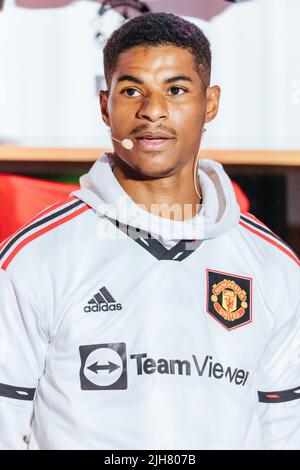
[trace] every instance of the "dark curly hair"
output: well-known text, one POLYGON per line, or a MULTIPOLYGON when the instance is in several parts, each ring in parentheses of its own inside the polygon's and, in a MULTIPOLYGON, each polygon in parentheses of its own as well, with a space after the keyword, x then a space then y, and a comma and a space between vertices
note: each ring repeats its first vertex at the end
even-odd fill
POLYGON ((104 71, 107 85, 110 89, 111 78, 117 66, 119 55, 126 50, 133 47, 141 45, 146 46, 157 46, 166 45, 175 46, 189 50, 194 55, 195 61, 195 68, 198 72, 201 78, 205 90, 210 83, 211 57, 210 44, 208 40, 201 30, 194 24, 178 16, 171 13, 147 13, 141 16, 138 16, 126 22, 109 37, 104 49, 104 71))

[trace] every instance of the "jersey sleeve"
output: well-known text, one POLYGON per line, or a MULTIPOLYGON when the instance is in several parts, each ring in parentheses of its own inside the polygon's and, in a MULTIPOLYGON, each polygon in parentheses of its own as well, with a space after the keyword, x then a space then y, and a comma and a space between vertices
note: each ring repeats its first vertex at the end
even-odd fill
POLYGON ((27 449, 26 442, 30 433, 30 426, 36 389, 44 369, 45 357, 48 343, 47 337, 40 313, 24 295, 5 271, 0 269, 0 424, 0 449, 27 449))
POLYGON ((267 450, 300 449, 300 302, 296 300, 299 295, 299 285, 290 303, 288 298, 289 292, 283 289, 283 300, 276 313, 276 320, 271 339, 264 352, 256 373, 257 380, 259 407, 258 413, 261 426, 263 441, 263 448, 267 450))

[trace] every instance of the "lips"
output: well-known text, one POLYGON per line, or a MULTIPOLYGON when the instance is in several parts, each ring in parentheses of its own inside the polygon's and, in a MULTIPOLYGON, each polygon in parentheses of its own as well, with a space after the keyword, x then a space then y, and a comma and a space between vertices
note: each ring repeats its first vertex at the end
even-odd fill
POLYGON ((136 137, 136 139, 140 140, 144 139, 151 140, 172 139, 174 139, 174 136, 170 135, 169 133, 163 132, 144 132, 146 133, 138 134, 136 137))
POLYGON ((148 131, 143 133, 138 134, 135 138, 136 144, 140 149, 144 151, 159 150, 163 150, 175 142, 175 137, 168 133, 163 131, 159 131, 151 132, 148 131))
POLYGON ((164 150, 175 143, 176 139, 168 137, 161 137, 156 135, 153 135, 149 136, 139 137, 135 139, 136 147, 140 148, 140 150, 145 151, 160 151, 164 150))

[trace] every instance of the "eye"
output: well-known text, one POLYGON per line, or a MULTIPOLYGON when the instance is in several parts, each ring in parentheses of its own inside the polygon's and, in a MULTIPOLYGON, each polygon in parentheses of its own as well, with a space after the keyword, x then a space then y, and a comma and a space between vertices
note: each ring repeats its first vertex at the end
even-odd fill
POLYGON ((121 93, 131 97, 133 96, 137 96, 139 95, 134 95, 135 92, 139 94, 140 94, 140 92, 134 88, 128 88, 124 90, 123 89, 121 93))
POLYGON ((171 86, 170 90, 172 93, 170 94, 174 95, 174 96, 183 94, 186 91, 183 88, 176 86, 172 87, 171 86))

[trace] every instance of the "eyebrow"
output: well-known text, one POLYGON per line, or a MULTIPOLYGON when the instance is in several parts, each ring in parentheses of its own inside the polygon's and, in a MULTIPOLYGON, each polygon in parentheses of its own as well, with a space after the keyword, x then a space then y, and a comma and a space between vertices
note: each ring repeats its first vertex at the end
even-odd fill
MULTIPOLYGON (((135 83, 139 84, 143 84, 144 82, 140 79, 131 75, 129 75, 123 74, 125 75, 121 75, 117 80, 117 82, 129 81, 135 83)), ((165 80, 164 81, 165 84, 167 84, 179 81, 187 81, 193 83, 191 78, 185 75, 176 75, 178 76, 174 76, 165 80)))

